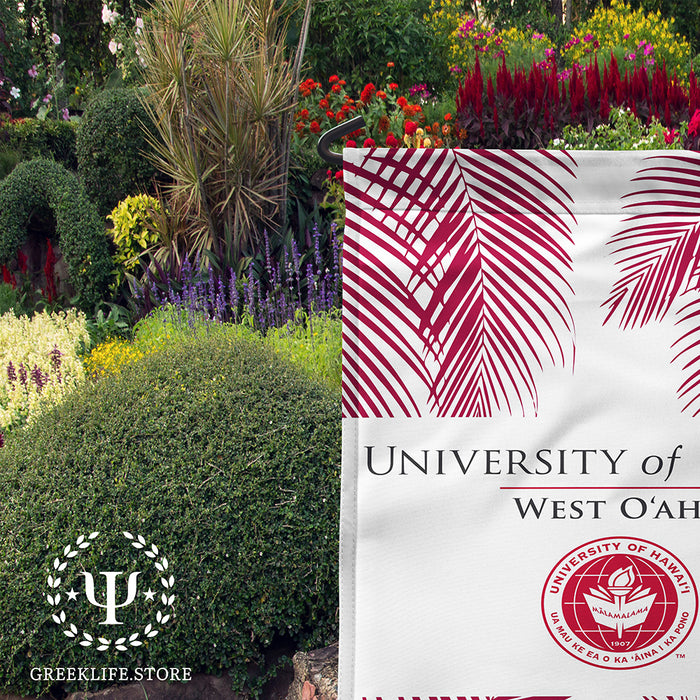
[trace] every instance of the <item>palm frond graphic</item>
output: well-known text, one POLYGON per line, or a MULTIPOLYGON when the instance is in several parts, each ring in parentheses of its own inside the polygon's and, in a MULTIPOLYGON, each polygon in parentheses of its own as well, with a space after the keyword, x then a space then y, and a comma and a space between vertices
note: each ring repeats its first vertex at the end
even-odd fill
POLYGON ((575 177, 575 160, 564 152, 471 151, 398 149, 390 151, 370 151, 344 166, 348 223, 344 246, 344 383, 343 388, 344 414, 350 416, 395 416, 486 417, 497 413, 538 413, 537 376, 546 365, 574 365, 574 322, 567 302, 572 290, 566 278, 571 268, 572 199, 562 183, 575 177))
POLYGON ((625 221, 627 227, 613 235, 610 241, 619 271, 618 277, 603 307, 607 307, 606 323, 616 316, 621 329, 632 329, 663 320, 674 308, 681 337, 671 346, 678 351, 672 361, 683 362, 684 381, 677 391, 684 403, 683 410, 691 410, 696 417, 700 411, 700 156, 691 152, 670 153, 647 157, 647 167, 640 169, 634 179, 635 189, 624 197, 630 201, 623 207, 631 214, 625 221))

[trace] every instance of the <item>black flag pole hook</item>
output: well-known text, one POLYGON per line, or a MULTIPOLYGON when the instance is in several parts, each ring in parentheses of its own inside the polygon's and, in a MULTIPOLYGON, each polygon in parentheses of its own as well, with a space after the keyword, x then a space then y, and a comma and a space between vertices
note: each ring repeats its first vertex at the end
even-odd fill
POLYGON ((360 115, 348 120, 342 122, 323 133, 319 139, 317 146, 317 151, 321 158, 327 162, 341 167, 343 163, 343 158, 341 154, 331 151, 329 147, 332 142, 349 134, 356 130, 366 126, 363 116, 360 115))

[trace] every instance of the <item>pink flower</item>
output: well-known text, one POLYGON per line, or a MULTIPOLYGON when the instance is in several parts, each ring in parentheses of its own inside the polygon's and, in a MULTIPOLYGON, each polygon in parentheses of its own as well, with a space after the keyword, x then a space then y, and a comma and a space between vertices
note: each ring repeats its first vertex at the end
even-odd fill
POLYGON ((664 132, 664 137, 665 143, 670 145, 674 142, 676 138, 679 134, 675 129, 671 129, 664 132))
POLYGON ((588 42, 593 41, 594 37, 591 33, 589 33, 584 36, 584 41, 588 42))
POLYGON ((52 42, 56 45, 60 45, 61 41, 61 39, 59 35, 55 33, 52 33, 51 38, 52 42))
POLYGON ((628 39, 630 36, 629 32, 628 34, 627 32, 625 35, 624 33, 623 39, 628 39))
POLYGON ((28 71, 28 75, 33 79, 37 77, 38 73, 36 65, 32 65, 32 66, 28 71))
POLYGON ((688 136, 692 137, 696 137, 700 129, 700 109, 697 109, 693 115, 690 121, 688 128, 688 136))
POLYGON ((375 148, 376 146, 376 142, 371 138, 366 138, 364 142, 363 143, 363 148, 375 148))
POLYGON ((654 48, 652 44, 647 44, 644 50, 644 56, 648 56, 654 53, 654 48))
POLYGON ((46 94, 44 98, 42 100, 44 104, 48 104, 51 100, 52 99, 52 95, 49 93, 50 94, 46 94))
POLYGON ((548 58, 552 58, 554 57, 556 52, 554 48, 547 48, 549 49, 545 49, 545 56, 548 58))
POLYGON ((630 53, 624 58, 627 60, 632 62, 635 61, 636 57, 636 54, 634 53, 630 53))
POLYGON ((63 120, 67 121, 71 120, 70 119, 69 109, 67 107, 63 109, 61 113, 62 117, 63 120))

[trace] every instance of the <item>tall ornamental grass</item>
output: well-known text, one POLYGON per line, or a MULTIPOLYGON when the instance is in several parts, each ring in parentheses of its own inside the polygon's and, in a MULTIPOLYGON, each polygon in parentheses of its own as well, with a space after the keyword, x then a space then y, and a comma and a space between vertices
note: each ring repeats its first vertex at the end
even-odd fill
POLYGON ((171 216, 181 222, 159 252, 162 264, 171 259, 195 258, 198 253, 203 265, 208 259, 233 265, 245 251, 255 247, 264 226, 279 227, 286 194, 287 155, 294 95, 303 47, 303 35, 293 61, 289 59, 285 41, 289 22, 290 5, 269 0, 156 0, 145 20, 145 28, 139 45, 147 91, 146 104, 156 126, 158 137, 153 139, 154 164, 173 181, 165 188, 171 216))

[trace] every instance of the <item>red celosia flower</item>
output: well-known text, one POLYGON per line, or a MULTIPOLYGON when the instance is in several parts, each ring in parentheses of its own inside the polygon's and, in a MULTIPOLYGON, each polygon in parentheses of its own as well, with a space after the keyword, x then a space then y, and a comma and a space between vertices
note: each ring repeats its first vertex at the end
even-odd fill
POLYGON ((404 124, 404 130, 406 134, 410 136, 415 134, 418 124, 415 122, 408 120, 406 120, 404 124))
POLYGON ((52 246, 50 238, 47 242, 47 256, 44 270, 46 281, 46 290, 48 303, 52 303, 57 298, 57 292, 54 273, 54 268, 57 261, 52 246))
POLYGON ((406 98, 404 96, 400 96, 397 100, 397 105, 402 108, 406 106, 407 106, 408 102, 406 98))
POLYGON ((700 129, 700 109, 696 109, 696 110, 691 119, 688 128, 688 136, 692 137, 696 137, 700 129))
POLYGON ((345 145, 349 148, 356 148, 357 146, 357 142, 352 139, 348 139, 345 145))
POLYGON ((19 270, 22 274, 26 273, 28 268, 27 261, 27 257, 20 248, 17 254, 18 258, 18 262, 19 270))
POLYGON ((11 285, 13 289, 16 288, 16 281, 14 277, 10 272, 6 266, 7 265, 2 265, 3 283, 11 285))
POLYGON ((675 129, 671 129, 664 132, 664 139, 666 144, 672 144, 675 140, 678 135, 678 133, 675 129))
POLYGON ((396 148, 400 145, 394 134, 390 131, 387 135, 386 140, 386 146, 390 148, 396 148))
POLYGON ((394 90, 398 90, 399 86, 397 83, 389 83, 388 85, 388 89, 394 91, 394 90))
POLYGON ((339 80, 339 76, 335 75, 331 75, 329 79, 329 83, 334 84, 332 83, 337 83, 339 80))
POLYGON ((335 173, 335 177, 336 181, 342 182, 343 180, 343 172, 344 171, 340 170, 335 173))
POLYGON ((318 133, 322 130, 321 129, 319 122, 315 120, 314 120, 310 123, 309 127, 311 132, 314 133, 318 133))
POLYGON ((367 103, 371 100, 372 96, 376 91, 376 87, 371 83, 367 83, 361 93, 360 98, 362 102, 367 103))
POLYGON ((376 146, 374 139, 370 138, 366 138, 364 142, 363 143, 363 148, 375 148, 376 146))

